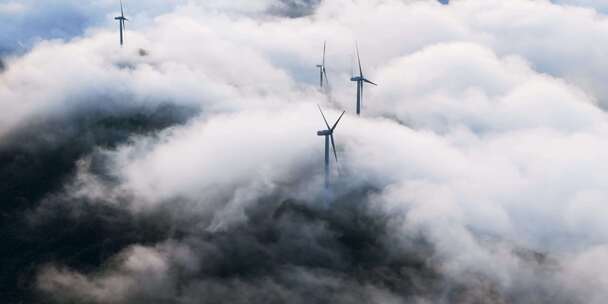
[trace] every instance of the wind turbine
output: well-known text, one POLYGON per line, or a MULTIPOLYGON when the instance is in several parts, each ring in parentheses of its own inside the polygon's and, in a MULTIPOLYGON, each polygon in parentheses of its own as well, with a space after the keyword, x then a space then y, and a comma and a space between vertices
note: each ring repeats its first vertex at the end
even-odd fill
POLYGON ((120 1, 121 11, 121 16, 115 17, 115 20, 119 20, 120 41, 120 43, 121 47, 123 44, 123 31, 127 30, 126 29, 125 25, 125 21, 128 21, 128 19, 124 17, 124 13, 122 1, 120 1))
POLYGON ((345 111, 344 110, 331 128, 328 123, 320 106, 318 106, 320 112, 327 127, 327 129, 318 131, 316 135, 325 137, 325 165, 324 169, 325 177, 325 188, 329 190, 329 166, 330 156, 329 147, 330 141, 336 161, 338 161, 333 134, 334 131, 343 115, 344 115, 345 111))
POLYGON ((323 53, 322 64, 316 66, 320 71, 320 87, 323 88, 324 84, 324 78, 326 82, 327 80, 327 76, 325 66, 325 62, 326 46, 326 42, 324 42, 323 53))
POLYGON ((363 74, 360 58, 359 54, 358 43, 356 46, 356 51, 358 63, 359 71, 359 76, 353 76, 351 77, 351 81, 357 82, 357 98, 356 111, 357 115, 360 115, 361 103, 363 92, 364 81, 366 83, 368 83, 377 86, 377 84, 365 78, 363 74))

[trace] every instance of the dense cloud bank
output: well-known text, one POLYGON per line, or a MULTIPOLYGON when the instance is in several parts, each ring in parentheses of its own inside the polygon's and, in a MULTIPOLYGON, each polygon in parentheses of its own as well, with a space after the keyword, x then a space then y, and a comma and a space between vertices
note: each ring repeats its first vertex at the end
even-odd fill
POLYGON ((608 207, 608 153, 608 92, 603 84, 608 72, 604 58, 608 47, 599 37, 608 36, 608 25, 602 4, 580 1, 451 1, 447 6, 433 1, 366 0, 304 1, 159 1, 128 3, 126 45, 120 49, 112 17, 116 12, 114 1, 62 2, 53 10, 26 0, 0 4, 0 13, 24 21, 41 14, 36 25, 0 29, 4 68, 0 70, 0 191, 2 202, 0 296, 6 303, 328 303, 601 303, 608 295, 608 207), (315 134, 324 125, 315 104, 322 105, 331 121, 345 108, 348 112, 336 130, 339 164, 332 163, 330 194, 323 192, 323 140, 315 134), (353 43, 358 40, 364 71, 379 87, 365 87, 362 117, 354 116, 353 43), (318 90, 318 69, 324 39, 328 42, 327 66, 330 88, 318 90), (29 42, 20 52, 11 47, 22 34, 29 42), (74 12, 82 18, 61 17, 74 12))

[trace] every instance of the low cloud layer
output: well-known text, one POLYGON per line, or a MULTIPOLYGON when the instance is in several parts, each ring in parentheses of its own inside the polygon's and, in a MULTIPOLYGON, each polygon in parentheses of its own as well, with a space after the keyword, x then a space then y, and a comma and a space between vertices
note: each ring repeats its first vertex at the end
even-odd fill
MULTIPOLYGON (((248 302, 295 303, 601 303, 608 295, 608 247, 606 196, 608 129, 605 59, 608 46, 598 38, 607 32, 603 5, 570 1, 512 1, 505 3, 471 0, 451 1, 447 6, 434 1, 267 1, 251 2, 191 2, 127 4, 130 17, 125 48, 119 48, 110 2, 94 1, 82 12, 84 22, 63 34, 31 27, 31 46, 5 57, 0 77, 0 171, 3 187, 2 229, 7 245, 0 254, 10 267, 2 267, 0 296, 10 303, 36 303, 42 298, 57 303, 244 303, 248 302), (323 190, 323 140, 315 134, 325 126, 315 104, 320 104, 331 121, 344 109, 348 112, 335 132, 339 164, 332 163, 330 202, 323 190), (380 86, 365 87, 362 117, 354 116, 353 49, 357 40, 365 75, 380 86), (327 41, 328 90, 319 90, 316 66, 320 61, 323 41, 327 41)), ((28 1, 0 4, 0 14, 29 19, 34 9, 28 1)), ((10 46, 17 31, 8 29, 0 42, 10 46)), ((61 16, 38 6, 44 20, 55 20, 61 16)))

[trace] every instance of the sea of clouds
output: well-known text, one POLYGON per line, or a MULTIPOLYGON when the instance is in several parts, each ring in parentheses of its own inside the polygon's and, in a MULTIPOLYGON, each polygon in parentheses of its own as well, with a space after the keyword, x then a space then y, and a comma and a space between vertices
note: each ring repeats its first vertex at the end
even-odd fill
POLYGON ((59 303, 312 303, 602 303, 608 296, 608 94, 604 81, 608 78, 608 18, 602 1, 509 1, 453 0, 447 6, 434 1, 378 0, 285 1, 125 1, 127 18, 126 45, 120 48, 114 16, 120 12, 115 1, 62 1, 52 6, 31 1, 0 2, 0 15, 13 22, 0 30, 3 68, 0 73, 0 193, 8 202, 3 215, 15 229, 3 227, 14 250, 0 252, 4 260, 17 265, 2 274, 4 281, 18 280, 2 292, 10 301, 45 299, 59 303), (324 125, 316 104, 323 106, 330 121, 347 111, 335 133, 339 163, 332 163, 332 200, 328 204, 323 197, 323 139, 315 135, 324 125), (351 80, 356 40, 366 77, 380 85, 364 87, 362 116, 355 116, 355 87, 351 80), (328 89, 318 89, 318 69, 324 40, 327 44, 328 89))

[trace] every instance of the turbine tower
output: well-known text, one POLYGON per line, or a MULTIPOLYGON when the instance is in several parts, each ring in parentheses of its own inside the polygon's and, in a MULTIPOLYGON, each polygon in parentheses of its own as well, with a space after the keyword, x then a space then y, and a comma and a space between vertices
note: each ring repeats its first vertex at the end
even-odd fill
POLYGON ((363 98, 363 90, 364 82, 367 83, 377 86, 377 84, 365 78, 363 74, 360 58, 359 53, 358 45, 356 45, 356 51, 358 63, 359 71, 359 76, 353 76, 351 77, 351 81, 357 82, 357 96, 356 111, 357 115, 360 115, 362 96, 363 98))
POLYGON ((327 80, 327 76, 325 66, 325 60, 326 46, 326 42, 324 42, 323 53, 322 64, 316 66, 320 71, 320 87, 323 88, 324 84, 324 78, 326 82, 327 80))
POLYGON ((329 190, 329 175, 330 149, 329 145, 331 140, 331 144, 336 161, 338 161, 333 134, 334 131, 343 115, 344 115, 345 111, 342 112, 342 113, 331 128, 328 123, 320 106, 318 106, 320 112, 327 127, 327 129, 318 131, 316 135, 325 137, 325 165, 324 169, 325 177, 325 188, 329 190))
POLYGON ((120 1, 121 11, 121 16, 115 17, 116 18, 114 19, 119 21, 120 42, 121 47, 122 46, 124 41, 123 36, 123 31, 127 30, 126 29, 125 25, 125 21, 128 21, 128 19, 124 17, 124 13, 122 1, 120 1))

